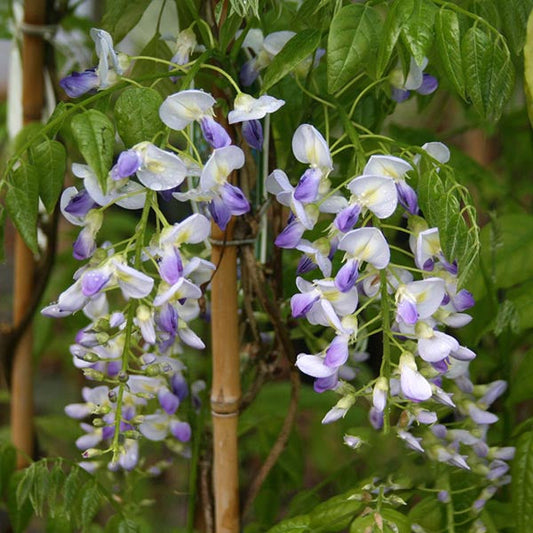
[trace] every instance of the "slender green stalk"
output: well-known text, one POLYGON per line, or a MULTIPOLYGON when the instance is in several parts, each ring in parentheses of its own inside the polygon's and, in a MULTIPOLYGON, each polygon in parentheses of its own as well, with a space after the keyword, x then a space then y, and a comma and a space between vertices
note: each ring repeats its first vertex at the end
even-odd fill
MULTIPOLYGON (((382 361, 380 371, 380 376, 385 377, 388 384, 391 371, 391 364, 390 343, 388 335, 390 331, 390 313, 389 296, 387 290, 387 272, 384 268, 380 273, 381 309, 381 313, 383 332, 382 338, 383 350, 382 361)), ((388 391, 388 398, 384 412, 383 433, 388 434, 390 427, 390 391, 388 391)))
MULTIPOLYGON (((138 224, 136 233, 135 258, 134 266, 139 269, 141 261, 141 255, 144 244, 144 240, 148 217, 154 198, 154 191, 147 191, 146 200, 140 220, 138 224)), ((128 365, 129 365, 130 347, 134 319, 137 306, 137 301, 132 299, 129 303, 125 331, 125 338, 122 359, 121 370, 119 376, 127 375, 128 365)), ((113 443, 112 441, 113 462, 117 462, 120 449, 120 444, 119 440, 120 434, 120 424, 122 420, 122 409, 125 389, 127 384, 121 380, 118 387, 117 401, 115 414, 113 443)))

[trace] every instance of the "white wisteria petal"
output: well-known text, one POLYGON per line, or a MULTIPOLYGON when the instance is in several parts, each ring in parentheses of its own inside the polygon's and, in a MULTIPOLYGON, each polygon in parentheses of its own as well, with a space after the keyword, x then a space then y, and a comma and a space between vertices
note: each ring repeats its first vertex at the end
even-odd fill
POLYGON ((333 375, 337 370, 336 368, 332 368, 325 365, 323 358, 315 355, 305 354, 299 354, 295 364, 303 373, 316 378, 324 378, 333 375))
POLYGON ((203 215, 198 213, 190 216, 181 222, 163 229, 159 239, 160 245, 171 244, 179 247, 183 243, 188 243, 195 244, 203 241, 209 236, 211 229, 211 222, 203 215))
POLYGON ((141 185, 133 181, 128 180, 123 186, 113 192, 116 199, 115 203, 122 208, 134 210, 138 209, 142 209, 146 202, 146 195, 145 188, 141 185))
POLYGON ((266 36, 262 44, 262 46, 267 53, 272 57, 278 54, 290 39, 296 35, 295 32, 289 31, 277 31, 279 32, 274 32, 266 36))
POLYGON ((361 261, 365 261, 371 264, 378 269, 384 269, 388 264, 390 260, 390 250, 385 238, 379 229, 371 227, 365 227, 353 230, 345 234, 339 241, 338 249, 346 252, 351 256, 361 261))
POLYGON ((438 362, 449 356, 451 352, 459 349, 459 344, 457 340, 449 335, 439 331, 434 331, 432 337, 428 338, 422 338, 418 340, 418 352, 421 358, 428 362, 438 362))
POLYGON ((444 279, 434 277, 412 282, 405 286, 405 290, 416 299, 416 307, 419 319, 424 319, 430 317, 438 309, 441 304, 445 294, 445 284, 444 279))
POLYGON ((402 392, 405 397, 414 401, 424 401, 432 397, 432 391, 430 383, 415 369, 414 369, 408 364, 402 365, 400 362, 400 383, 402 392))
POLYGON ((299 161, 321 169, 325 174, 333 169, 333 165, 329 148, 324 138, 318 130, 313 126, 309 124, 303 124, 298 127, 293 136, 292 141, 292 149, 295 157, 299 161))
POLYGON ((339 194, 334 194, 322 200, 319 204, 319 208, 320 212, 325 213, 330 213, 335 214, 339 212, 343 209, 348 206, 348 202, 346 198, 339 194))
POLYGON ((161 149, 150 143, 144 143, 138 150, 142 158, 142 162, 141 166, 137 171, 137 176, 140 182, 148 188, 155 191, 159 191, 171 189, 180 185, 184 180, 188 173, 188 167, 177 155, 161 149))
POLYGON ((245 159, 243 151, 237 146, 230 145, 219 149, 215 149, 206 163, 202 171, 200 178, 200 188, 204 190, 215 188, 226 183, 228 176, 235 170, 241 168, 244 164, 245 159))
POLYGON ((441 163, 445 164, 449 161, 450 157, 450 151, 448 147, 443 143, 434 141, 435 142, 431 142, 425 143, 422 147, 429 155, 441 163))
POLYGON ((72 214, 65 210, 65 209, 73 198, 77 195, 79 191, 73 186, 65 188, 61 194, 60 201, 60 209, 62 214, 71 224, 79 226, 83 226, 84 222, 85 216, 77 216, 72 214))
POLYGON ((268 114, 276 111, 284 105, 285 101, 273 97, 268 95, 262 95, 257 99, 245 93, 239 93, 235 99, 234 104, 234 110, 229 112, 228 117, 228 122, 232 124, 245 121, 256 120, 263 118, 268 114))
POLYGON ((395 180, 402 179, 407 172, 413 169, 410 163, 396 156, 382 155, 372 155, 364 168, 363 173, 365 175, 372 175, 387 176, 392 178, 395 180))
POLYGON ((249 30, 244 39, 242 45, 243 48, 248 48, 254 51, 256 55, 260 52, 263 45, 264 39, 263 32, 257 28, 253 28, 249 30))
POLYGON ((398 196, 396 187, 393 179, 387 176, 363 175, 351 181, 348 187, 351 192, 356 198, 358 203, 371 211, 379 218, 386 218, 392 215, 396 209, 398 201, 398 196))
POLYGON ((139 431, 148 439, 152 441, 163 441, 167 435, 168 431, 169 417, 165 414, 153 414, 151 415, 145 415, 139 427, 139 431))
MULTIPOLYGON (((265 184, 267 192, 268 192, 277 196, 279 194, 284 192, 288 192, 292 193, 294 191, 294 187, 290 183, 288 177, 284 171, 280 169, 276 169, 270 173, 267 178, 265 184)), ((288 204, 282 204, 285 205, 290 205, 288 204)))
POLYGON ((212 95, 200 90, 190 89, 176 93, 167 97, 159 109, 159 115, 163 123, 172 129, 178 131, 184 129, 188 124, 205 116, 210 116, 214 113, 212 109, 216 102, 212 95))

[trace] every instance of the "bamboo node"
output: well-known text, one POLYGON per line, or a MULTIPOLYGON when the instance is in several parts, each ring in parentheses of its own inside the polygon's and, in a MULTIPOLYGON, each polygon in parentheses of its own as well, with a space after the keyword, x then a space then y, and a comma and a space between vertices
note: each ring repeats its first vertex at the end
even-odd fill
POLYGON ((240 398, 236 398, 232 400, 225 399, 221 400, 211 398, 211 409, 213 414, 219 416, 233 416, 238 414, 240 405, 240 398))
POLYGON ((59 25, 55 24, 43 25, 37 24, 33 24, 25 22, 20 22, 18 25, 18 29, 24 34, 34 36, 38 36, 42 37, 47 40, 53 37, 57 31, 59 25))

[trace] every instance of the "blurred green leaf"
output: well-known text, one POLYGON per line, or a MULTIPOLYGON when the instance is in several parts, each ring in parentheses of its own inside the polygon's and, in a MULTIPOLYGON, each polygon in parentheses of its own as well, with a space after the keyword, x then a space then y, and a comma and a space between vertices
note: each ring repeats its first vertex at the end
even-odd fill
POLYGON ((390 7, 387 13, 383 28, 381 40, 377 57, 376 70, 376 77, 380 78, 390 61, 394 49, 399 37, 405 21, 405 17, 414 10, 414 0, 395 0, 390 7))
POLYGON ((310 527, 310 519, 309 515, 303 515, 295 517, 284 520, 272 528, 266 533, 309 533, 313 531, 310 527))
POLYGON ((273 59, 266 71, 263 79, 262 92, 265 92, 291 72, 305 59, 312 55, 318 47, 320 43, 320 34, 319 30, 309 29, 298 33, 288 41, 282 49, 273 59))
POLYGON ((138 143, 148 140, 152 140, 157 133, 163 129, 163 125, 159 117, 159 108, 162 102, 162 97, 156 90, 146 87, 132 87, 127 89, 121 94, 116 103, 114 111, 118 133, 128 148, 138 143))
POLYGON ((115 134, 113 125, 106 115, 97 110, 91 109, 75 116, 71 122, 72 131, 77 144, 78 148, 88 164, 95 173, 103 191, 106 191, 108 173, 111 167, 113 158, 115 134))
POLYGON ((6 211, 2 205, 0 205, 0 263, 5 262, 5 250, 4 245, 5 233, 6 211))
POLYGON ((527 22, 527 36, 524 48, 524 82, 528 114, 530 122, 533 126, 533 12, 532 10, 527 22))
POLYGON ((516 531, 527 531, 533 522, 533 431, 522 434, 517 443, 515 456, 512 467, 512 485, 511 485, 513 509, 516 520, 516 531))
POLYGON ((362 70, 368 70, 374 63, 371 59, 375 58, 379 45, 379 34, 381 26, 381 17, 375 9, 369 6, 358 4, 346 6, 339 10, 332 21, 328 38, 327 53, 328 87, 330 93, 336 92, 355 77, 362 70))
POLYGON ((526 37, 526 29, 528 18, 533 8, 533 0, 507 0, 503 2, 500 1, 496 2, 502 22, 504 34, 507 38, 511 48, 514 54, 519 55, 522 51, 526 37))
POLYGON ((533 349, 524 354, 518 367, 510 384, 508 400, 510 405, 514 405, 523 401, 533 398, 533 388, 531 384, 533 380, 533 349))
POLYGON ((27 493, 22 504, 19 504, 18 492, 18 488, 23 479, 26 475, 26 470, 19 470, 12 475, 9 484, 7 507, 12 529, 14 533, 21 533, 25 532, 28 524, 33 514, 32 508, 27 493))
POLYGON ((106 30, 112 35, 115 46, 135 27, 150 4, 152 0, 113 0, 106 2, 106 9, 102 21, 102 28, 106 30))
POLYGON ((412 524, 417 524, 428 532, 439 531, 443 528, 443 521, 444 517, 443 510, 443 505, 433 496, 428 496, 415 504, 411 509, 408 514, 409 519, 412 524))
POLYGON ((324 531, 340 531, 346 528, 350 523, 353 518, 365 506, 359 499, 352 498, 361 494, 357 491, 351 490, 344 494, 338 495, 316 506, 310 513, 310 525, 313 531, 323 530, 324 531))
POLYGON ((463 62, 461 52, 461 41, 460 28, 458 18, 455 12, 449 9, 443 7, 437 13, 435 19, 435 39, 436 47, 446 78, 451 84, 461 98, 465 99, 465 82, 463 74, 463 62))
POLYGON ((34 254, 38 254, 37 231, 38 201, 39 196, 38 191, 39 176, 35 167, 22 161, 20 166, 14 170, 9 181, 8 187, 5 199, 5 205, 7 212, 25 243, 34 254))
POLYGON ((95 480, 90 480, 84 484, 80 510, 80 524, 83 529, 87 528, 98 511, 102 503, 102 494, 95 480))
POLYGON ((33 163, 39 175, 39 195, 48 213, 52 213, 63 188, 63 184, 66 168, 66 152, 64 146, 60 143, 56 141, 47 139, 35 147, 31 152, 33 163))
POLYGON ((485 119, 494 121, 500 118, 504 106, 511 95, 514 85, 514 70, 507 45, 502 35, 487 31, 480 25, 475 25, 467 30, 463 39, 461 48, 467 97, 471 100, 476 111, 485 119))
POLYGON ((16 453, 15 448, 10 444, 12 443, 4 442, 0 448, 0 496, 6 496, 10 479, 16 468, 16 453))
POLYGON ((434 4, 427 0, 414 0, 411 7, 408 2, 402 2, 400 10, 405 9, 405 13, 400 12, 401 18, 405 21, 401 30, 401 35, 410 53, 413 57, 418 65, 421 65, 423 61, 429 53, 433 42, 435 33, 434 24, 435 14, 437 10, 434 4))
MULTIPOLYGON (((467 189, 459 185, 456 181, 452 170, 448 167, 442 167, 438 172, 433 164, 426 161, 421 168, 418 186, 418 195, 420 206, 431 228, 438 227, 442 251, 449 262, 457 260, 459 273, 458 282, 459 287, 469 278, 478 259, 480 243, 479 238, 479 230, 475 218, 475 210, 467 189)), ((422 161, 427 160, 423 154, 422 161)))

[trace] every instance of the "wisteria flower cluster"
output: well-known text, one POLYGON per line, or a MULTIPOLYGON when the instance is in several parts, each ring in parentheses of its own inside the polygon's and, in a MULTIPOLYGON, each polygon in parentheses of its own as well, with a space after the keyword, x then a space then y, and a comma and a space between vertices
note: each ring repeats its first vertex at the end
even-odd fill
MULTIPOLYGON (((198 407, 204 382, 191 383, 180 355, 186 347, 199 350, 206 347, 190 325, 200 314, 200 302, 216 266, 192 252, 190 246, 205 242, 211 234, 211 220, 224 230, 232 216, 245 214, 250 210, 250 203, 239 187, 230 182, 231 173, 245 164, 244 150, 233 144, 228 132, 214 117, 215 98, 207 92, 192 89, 178 92, 167 97, 159 109, 160 120, 170 129, 179 132, 197 122, 203 137, 201 149, 180 150, 170 145, 158 146, 147 140, 121 152, 102 185, 91 166, 75 163, 71 170, 81 183, 64 190, 60 203, 62 214, 81 230, 73 246, 73 257, 87 262, 74 273, 74 283, 41 312, 49 317, 63 317, 82 311, 90 321, 78 334, 70 349, 74 363, 97 386, 83 388, 83 403, 68 405, 65 410, 69 416, 80 421, 84 434, 76 442, 86 460, 113 452, 107 468, 130 470, 140 464, 139 440, 164 441, 174 451, 187 455, 192 430, 182 403, 189 397, 193 407, 198 407), (142 212, 135 234, 121 243, 97 242, 107 208, 112 206, 142 212), (160 210, 158 199, 195 202, 195 213, 176 223, 170 223, 160 210), (156 218, 155 229, 147 223, 152 210, 156 218), (210 153, 205 161, 200 160, 198 153, 210 153)), ((253 147, 259 149, 262 142, 261 119, 285 103, 264 94, 258 99, 240 92, 228 117, 229 124, 242 123, 242 136, 253 147)), ((121 72, 118 57, 107 33, 95 29, 91 34, 95 40, 100 63, 97 70, 71 76, 61 82, 70 96, 78 96, 87 90, 86 79, 97 77, 100 89, 110 76, 109 61, 115 73, 121 72)), ((81 463, 91 470, 100 464, 99 460, 81 463)))
MULTIPOLYGON (((292 147, 295 158, 308 166, 294 188, 284 171, 276 169, 268 177, 267 188, 290 212, 287 225, 276 239, 277 246, 304 252, 297 268, 297 292, 290 300, 292 316, 326 328, 330 333, 320 353, 300 353, 295 364, 304 373, 313 378, 315 391, 334 390, 341 398, 323 419, 323 423, 331 423, 344 416, 363 396, 370 404, 369 417, 374 428, 388 431, 394 419, 396 433, 411 448, 435 460, 476 472, 485 477, 487 486, 475 504, 475 511, 479 512, 496 487, 509 482, 507 462, 514 456, 514 448, 491 448, 487 443, 487 430, 499 418, 487 410, 507 385, 501 380, 485 386, 474 385, 469 378, 468 364, 477 354, 460 344, 449 331, 467 325, 472 318, 465 311, 475 304, 471 292, 457 286, 458 262, 443 255, 437 228, 428 226, 419 209, 416 191, 409 183, 416 174, 421 155, 414 157, 412 161, 389 154, 371 155, 361 174, 345 182, 348 199, 332 188, 329 176, 334 166, 326 140, 313 125, 303 124, 295 131, 292 147), (367 338, 376 332, 383 335, 383 351, 380 376, 357 390, 350 382, 357 375, 357 365, 367 338), (392 262, 397 253, 386 236, 387 230, 409 232, 409 249, 402 252, 403 261, 392 262), (311 242, 305 238, 305 233, 315 229, 322 212, 333 218, 323 235, 311 242), (386 222, 399 208, 408 226, 395 228, 386 222), (438 420, 453 415, 455 421, 450 428, 438 420), (375 309, 371 319, 365 320, 365 309, 375 309), (318 271, 322 274, 306 279, 305 274, 318 271)), ((428 143, 421 148, 436 170, 450 159, 449 149, 441 143, 428 143)), ((360 443, 357 435, 346 435, 346 445, 357 447, 360 443)))

